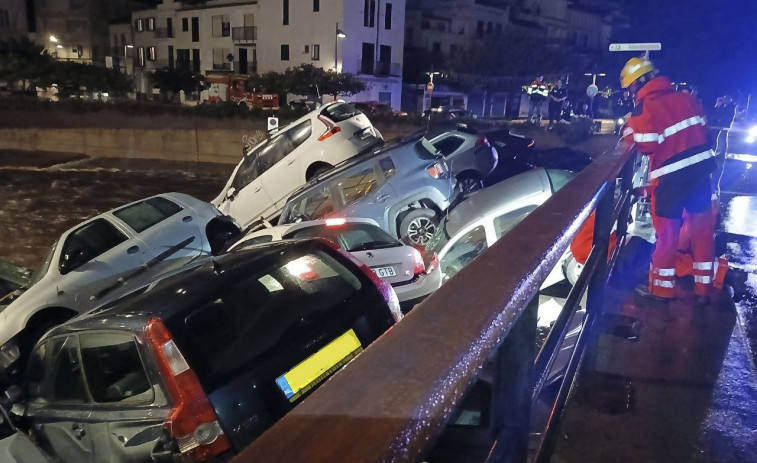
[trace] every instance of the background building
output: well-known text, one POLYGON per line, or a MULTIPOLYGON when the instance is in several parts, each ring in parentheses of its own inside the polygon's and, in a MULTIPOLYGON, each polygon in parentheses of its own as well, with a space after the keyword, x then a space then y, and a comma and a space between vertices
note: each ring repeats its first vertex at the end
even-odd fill
POLYGON ((205 75, 222 73, 243 74, 277 72, 306 63, 322 68, 355 74, 368 85, 368 90, 350 98, 357 101, 380 100, 398 108, 400 104, 405 21, 405 0, 261 0, 257 1, 215 0, 189 5, 179 1, 165 0, 155 7, 132 12, 130 24, 133 38, 133 49, 122 45, 123 22, 112 24, 110 34, 111 49, 133 54, 133 71, 137 93, 151 97, 155 92, 149 81, 149 72, 158 68, 183 66, 205 75))
POLYGON ((0 0, 0 40, 6 40, 10 38, 20 38, 26 36, 29 32, 29 25, 27 19, 26 3, 25 0, 0 0))

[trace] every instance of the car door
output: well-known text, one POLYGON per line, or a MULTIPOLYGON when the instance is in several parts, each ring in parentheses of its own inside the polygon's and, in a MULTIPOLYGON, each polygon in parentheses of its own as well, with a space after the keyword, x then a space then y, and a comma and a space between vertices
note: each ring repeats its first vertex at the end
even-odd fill
POLYGON ((307 158, 308 150, 297 151, 297 148, 303 144, 312 134, 312 123, 309 119, 291 128, 279 136, 280 140, 277 144, 277 148, 269 153, 271 166, 263 177, 263 186, 267 194, 273 201, 277 211, 281 211, 290 195, 306 182, 303 172, 304 168, 303 164, 310 165, 307 158))
POLYGON ((68 303, 81 312, 85 311, 97 304, 102 293, 117 283, 119 278, 126 276, 148 261, 152 256, 142 241, 132 232, 124 227, 119 227, 108 219, 100 217, 86 223, 67 235, 63 243, 57 268, 62 277, 56 292, 67 299, 68 303))
POLYGON ((163 424, 170 408, 157 379, 151 380, 140 355, 137 341, 133 334, 127 331, 104 330, 83 332, 79 337, 80 353, 84 375, 92 403, 88 428, 98 462, 119 463, 132 463, 152 461, 151 457, 157 443, 163 436, 163 424))
POLYGON ((194 211, 164 197, 153 197, 113 211, 113 216, 122 222, 136 233, 149 251, 151 258, 145 262, 150 270, 149 274, 178 267, 185 264, 199 255, 209 253, 209 247, 204 243, 203 234, 194 211))
POLYGON ((84 381, 78 347, 78 337, 74 335, 51 338, 39 345, 30 358, 25 379, 28 401, 25 415, 33 430, 41 439, 42 443, 63 463, 92 463, 97 462, 88 422, 89 408, 91 404, 84 381))
POLYGON ((266 153, 272 140, 260 145, 246 156, 235 173, 225 201, 221 204, 220 211, 238 220, 243 227, 262 217, 268 218, 275 210, 275 206, 263 188, 263 184, 261 176, 265 171, 265 164, 259 155, 266 153))

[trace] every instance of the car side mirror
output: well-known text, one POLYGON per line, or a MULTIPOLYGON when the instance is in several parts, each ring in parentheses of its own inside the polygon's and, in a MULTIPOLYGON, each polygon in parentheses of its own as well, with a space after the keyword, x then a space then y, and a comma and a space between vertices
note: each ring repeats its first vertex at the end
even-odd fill
POLYGON ((74 246, 69 249, 63 254, 62 259, 60 266, 60 271, 64 274, 69 272, 77 268, 85 263, 86 261, 84 248, 79 246, 74 246))

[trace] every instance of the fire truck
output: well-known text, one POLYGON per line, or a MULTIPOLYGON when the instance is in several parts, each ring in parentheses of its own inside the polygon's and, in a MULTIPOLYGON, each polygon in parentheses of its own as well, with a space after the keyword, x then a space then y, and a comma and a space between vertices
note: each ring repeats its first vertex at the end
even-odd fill
POLYGON ((229 75, 207 75, 206 79, 209 85, 207 92, 207 98, 206 102, 211 104, 226 101, 235 103, 239 105, 245 105, 249 108, 259 108, 275 110, 279 109, 278 95, 253 92, 246 89, 247 75, 229 75))

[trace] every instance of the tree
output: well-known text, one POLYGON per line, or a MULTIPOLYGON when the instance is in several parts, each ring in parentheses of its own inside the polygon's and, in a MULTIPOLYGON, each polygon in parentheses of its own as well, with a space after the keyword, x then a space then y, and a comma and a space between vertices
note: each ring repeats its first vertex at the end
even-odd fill
POLYGON ((341 95, 353 95, 366 89, 366 84, 358 79, 353 74, 345 73, 338 73, 331 70, 327 71, 309 64, 303 64, 297 67, 290 67, 284 73, 270 72, 260 75, 253 75, 247 81, 247 87, 254 91, 258 91, 266 93, 275 93, 279 95, 279 101, 284 103, 287 94, 303 95, 313 98, 326 94, 336 96, 341 95))
POLYGON ((202 90, 205 85, 205 78, 201 75, 192 73, 190 70, 182 68, 171 69, 169 68, 163 68, 151 72, 151 80, 154 88, 159 89, 161 94, 166 102, 176 102, 181 91, 188 93, 202 90))
POLYGON ((320 87, 323 94, 332 95, 335 99, 340 95, 344 95, 351 96, 366 90, 367 86, 364 82, 355 77, 355 75, 348 73, 339 73, 330 70, 325 73, 320 87))
POLYGON ((48 70, 53 60, 44 47, 43 47, 25 38, 19 39, 11 39, 7 41, 0 41, 0 80, 4 80, 10 83, 11 87, 15 86, 17 82, 21 81, 24 90, 29 86, 33 87, 36 81, 44 76, 48 70))

